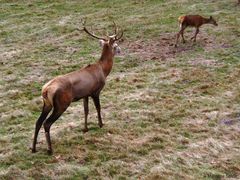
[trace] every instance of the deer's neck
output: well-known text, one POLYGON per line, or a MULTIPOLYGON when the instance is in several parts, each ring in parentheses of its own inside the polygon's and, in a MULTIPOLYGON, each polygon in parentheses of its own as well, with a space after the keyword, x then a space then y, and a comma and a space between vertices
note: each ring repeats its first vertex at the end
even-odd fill
POLYGON ((203 24, 209 24, 210 23, 210 19, 208 18, 203 18, 203 24))
POLYGON ((110 47, 106 45, 104 45, 101 57, 100 56, 99 62, 102 67, 105 77, 107 77, 111 71, 113 64, 113 59, 114 55, 112 51, 111 47, 110 47))

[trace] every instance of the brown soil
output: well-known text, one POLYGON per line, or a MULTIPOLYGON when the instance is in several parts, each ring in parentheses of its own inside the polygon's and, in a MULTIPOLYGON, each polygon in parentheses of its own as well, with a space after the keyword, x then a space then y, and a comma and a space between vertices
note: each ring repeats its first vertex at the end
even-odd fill
POLYGON ((173 33, 164 33, 160 35, 160 36, 150 40, 142 40, 142 39, 135 41, 128 42, 125 46, 128 51, 124 54, 129 54, 133 56, 135 56, 141 60, 158 60, 162 61, 167 59, 170 58, 174 58, 184 53, 190 53, 194 51, 196 47, 204 48, 206 51, 210 51, 211 49, 220 48, 225 48, 226 44, 225 43, 217 44, 216 40, 212 37, 203 32, 203 33, 199 34, 197 38, 197 42, 195 43, 190 40, 192 33, 185 33, 185 38, 187 42, 183 44, 180 40, 177 47, 174 47, 175 43, 175 34, 173 33))

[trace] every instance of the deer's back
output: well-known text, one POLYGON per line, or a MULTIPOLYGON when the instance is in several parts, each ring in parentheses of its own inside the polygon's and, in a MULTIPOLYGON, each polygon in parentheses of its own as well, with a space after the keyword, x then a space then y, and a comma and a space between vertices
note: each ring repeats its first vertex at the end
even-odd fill
POLYGON ((72 72, 67 74, 58 76, 51 80, 43 86, 42 91, 42 97, 45 99, 49 99, 52 105, 52 100, 54 95, 57 91, 60 93, 68 93, 71 98, 72 101, 80 99, 84 97, 94 95, 95 93, 99 93, 104 86, 105 84, 105 77, 103 72, 101 66, 97 64, 92 64, 94 65, 88 65, 88 66, 77 71, 72 72))
POLYGON ((105 77, 102 69, 100 65, 98 64, 91 64, 93 65, 88 65, 88 66, 78 71, 72 73, 75 75, 69 75, 69 78, 72 84, 72 90, 74 95, 75 95, 74 99, 79 99, 83 97, 90 96, 98 93, 101 91, 105 84, 105 77))
POLYGON ((178 19, 180 24, 188 26, 199 27, 203 24, 203 17, 199 15, 187 15, 185 16, 180 16, 178 19))

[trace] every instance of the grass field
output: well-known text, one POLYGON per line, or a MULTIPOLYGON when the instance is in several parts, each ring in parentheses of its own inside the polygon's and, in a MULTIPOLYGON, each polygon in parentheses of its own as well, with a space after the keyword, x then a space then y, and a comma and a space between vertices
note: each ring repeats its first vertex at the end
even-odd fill
POLYGON ((0 0, 0 143, 0 179, 226 179, 231 178, 240 179, 240 8, 235 0, 224 1, 220 0, 135 0, 129 1, 125 0, 45 1, 30 1, 0 0), (46 152, 47 146, 43 130, 39 133, 38 153, 32 154, 29 148, 32 142, 35 123, 41 112, 42 102, 40 95, 42 85, 55 76, 76 70, 97 60, 102 52, 98 42, 85 34, 74 29, 82 27, 81 19, 87 19, 87 25, 100 34, 113 31, 112 20, 124 29, 124 39, 120 44, 123 54, 115 58, 113 69, 101 94, 102 112, 104 127, 100 129, 97 124, 97 114, 92 102, 90 103, 89 132, 83 133, 84 114, 82 101, 73 103, 59 120, 51 128, 54 154, 50 157, 46 152), (181 14, 197 14, 216 17, 219 27, 208 25, 202 27, 196 43, 189 41, 195 29, 187 29, 185 35, 188 42, 174 49, 175 34, 179 30, 177 19, 181 14))

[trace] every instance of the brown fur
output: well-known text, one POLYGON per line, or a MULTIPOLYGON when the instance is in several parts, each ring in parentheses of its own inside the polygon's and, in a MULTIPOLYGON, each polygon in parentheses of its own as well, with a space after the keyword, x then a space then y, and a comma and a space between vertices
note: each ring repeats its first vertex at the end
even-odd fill
POLYGON ((50 136, 50 128, 53 123, 57 120, 73 101, 76 101, 83 98, 84 100, 85 123, 85 127, 84 132, 88 131, 87 123, 88 109, 88 96, 92 97, 97 110, 99 126, 102 127, 103 125, 101 117, 100 108, 101 110, 100 104, 99 95, 105 84, 106 78, 111 71, 113 64, 113 56, 114 58, 113 46, 115 41, 121 38, 111 37, 109 40, 104 40, 103 48, 101 58, 95 64, 89 65, 79 70, 63 75, 57 77, 51 80, 43 86, 42 91, 42 96, 44 104, 42 112, 39 118, 36 123, 32 152, 36 151, 37 138, 39 130, 43 124, 45 132, 48 145, 48 153, 51 154, 52 150, 50 136), (52 108, 53 110, 52 114, 46 119, 52 108))
POLYGON ((184 35, 184 30, 188 27, 195 27, 196 29, 195 35, 190 39, 194 39, 194 42, 196 42, 196 37, 199 32, 199 28, 204 24, 212 24, 216 26, 217 26, 217 24, 215 20, 210 16, 210 18, 206 18, 199 15, 188 15, 184 16, 180 16, 178 19, 179 24, 180 26, 180 30, 177 35, 176 39, 176 43, 175 46, 177 46, 178 40, 181 34, 183 42, 185 43, 184 35))

